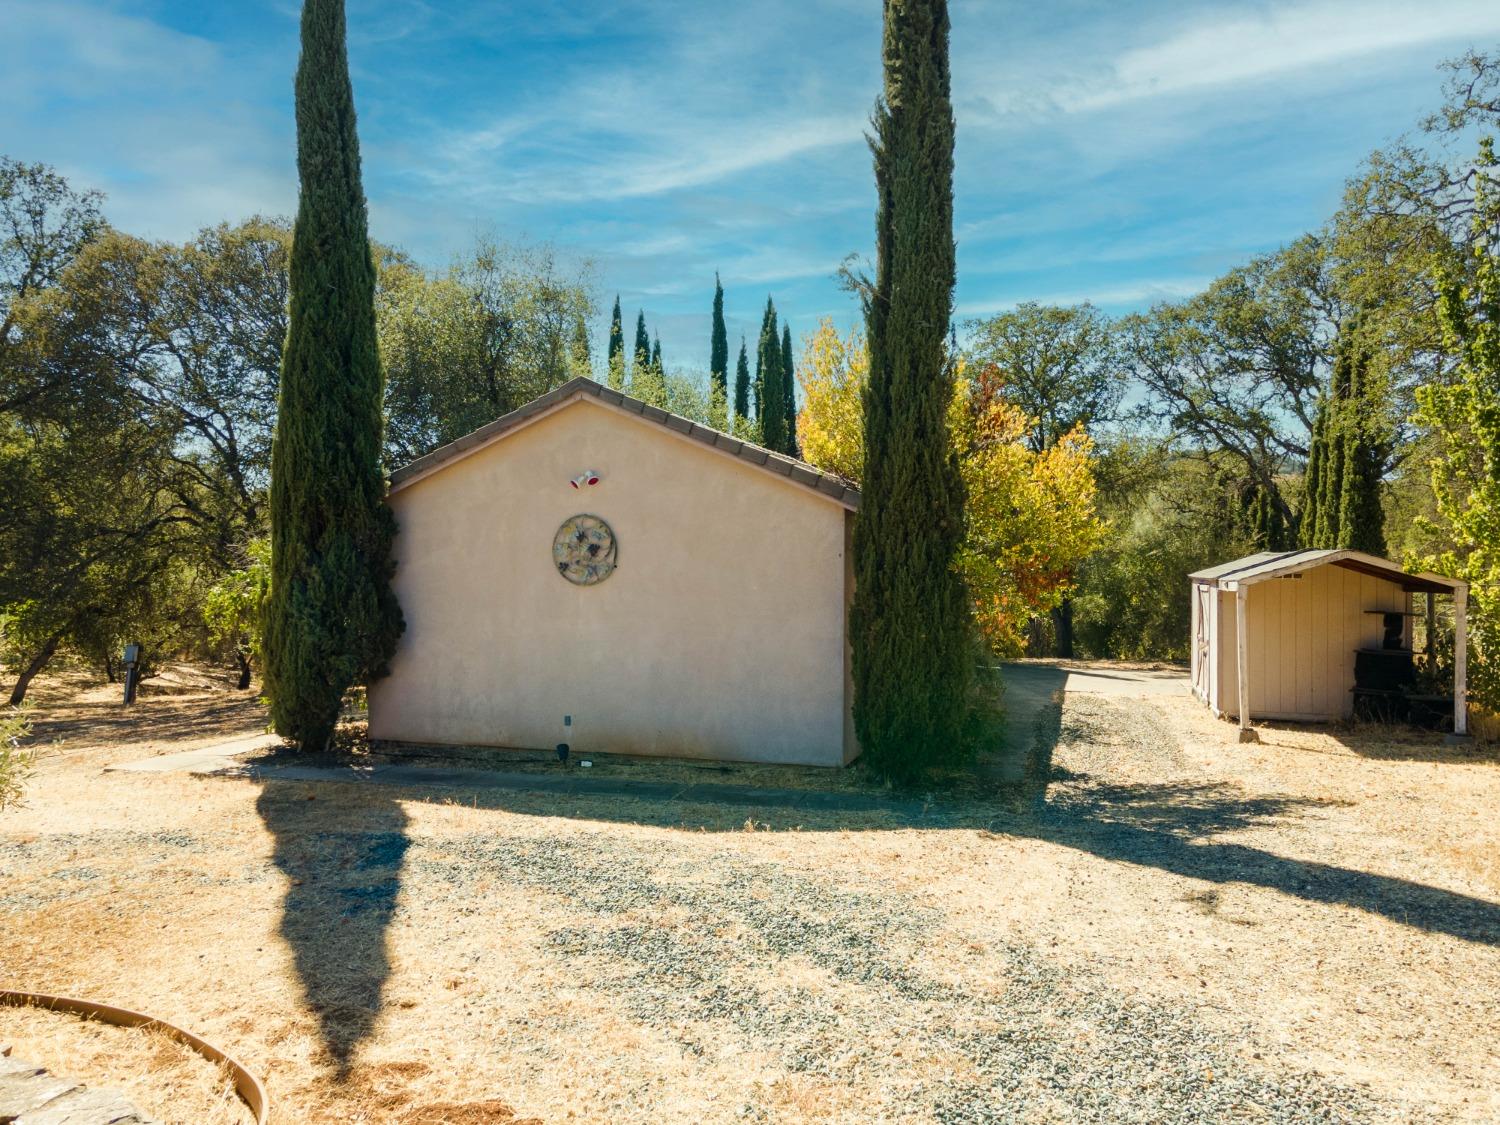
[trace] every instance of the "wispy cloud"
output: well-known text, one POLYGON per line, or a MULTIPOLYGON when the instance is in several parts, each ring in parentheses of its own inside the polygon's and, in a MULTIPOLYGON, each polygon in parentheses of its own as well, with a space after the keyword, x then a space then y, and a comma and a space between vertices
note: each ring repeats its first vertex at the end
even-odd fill
POLYGON ((1009 310, 1024 302, 1033 302, 1045 305, 1071 306, 1089 302, 1107 309, 1181 299, 1203 292, 1213 280, 1211 275, 1134 280, 1123 284, 1099 286, 1052 292, 1040 292, 1017 289, 980 299, 963 301, 954 310, 959 317, 984 317, 1009 310))
POLYGON ((1249 15, 1224 11, 1200 18, 1154 42, 1126 50, 1111 62, 1106 78, 1054 92, 1055 102, 1068 113, 1096 110, 1135 100, 1242 85, 1309 68, 1350 62, 1396 49, 1409 50, 1422 44, 1465 39, 1500 31, 1500 6, 1490 0, 1461 0, 1455 3, 1423 5, 1419 13, 1412 3, 1375 0, 1328 0, 1309 4, 1281 4, 1249 15))
POLYGON ((577 120, 579 115, 553 112, 529 119, 511 119, 448 137, 441 148, 445 159, 419 174, 448 187, 485 196, 567 203, 652 196, 715 183, 730 177, 831 147, 862 143, 864 119, 853 115, 753 122, 728 122, 716 129, 701 119, 661 118, 628 131, 605 130, 561 158, 539 159, 538 149, 554 138, 561 117, 577 120))

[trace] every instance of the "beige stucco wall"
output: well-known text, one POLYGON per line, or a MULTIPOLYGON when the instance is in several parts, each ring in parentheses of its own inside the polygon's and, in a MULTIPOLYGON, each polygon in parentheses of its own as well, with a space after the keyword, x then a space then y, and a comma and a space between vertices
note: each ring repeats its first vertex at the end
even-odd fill
POLYGON ((390 674, 370 691, 371 737, 397 741, 549 749, 562 739, 563 714, 573 715, 572 747, 581 754, 605 752, 838 765, 853 756, 846 724, 846 510, 836 502, 586 395, 391 494, 398 525, 396 586, 407 626, 390 674), (610 523, 619 545, 616 573, 593 587, 575 587, 556 573, 551 554, 554 533, 567 517, 586 511, 610 523), (595 487, 575 492, 568 479, 591 468, 603 478, 595 487))
MULTIPOLYGON (((1326 565, 1303 572, 1300 577, 1274 578, 1247 586, 1247 618, 1250 713, 1253 719, 1332 720, 1351 715, 1355 649, 1380 646, 1383 628, 1381 617, 1364 610, 1404 611, 1408 608, 1406 592, 1396 583, 1334 565, 1326 565)), ((1235 593, 1220 590, 1216 626, 1217 651, 1216 710, 1238 718, 1237 655, 1235 593)))

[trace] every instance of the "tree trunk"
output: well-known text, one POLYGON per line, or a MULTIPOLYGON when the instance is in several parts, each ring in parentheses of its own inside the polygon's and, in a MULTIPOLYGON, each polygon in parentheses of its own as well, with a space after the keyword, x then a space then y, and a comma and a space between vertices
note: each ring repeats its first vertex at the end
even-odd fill
POLYGON ((17 681, 9 696, 9 705, 18 706, 24 701, 32 679, 43 670, 54 654, 61 640, 61 634, 57 633, 48 638, 37 653, 21 672, 17 681))
POLYGON ((1054 629, 1055 653, 1057 657, 1070 659, 1074 657, 1073 630, 1073 605, 1070 598, 1066 598, 1051 612, 1054 629))
POLYGON ((103 664, 108 683, 114 684, 118 682, 118 677, 115 662, 111 655, 107 654, 103 657, 103 664))
POLYGON ((238 680, 236 686, 236 690, 245 690, 249 688, 251 683, 251 667, 248 656, 236 647, 235 656, 239 671, 238 680))

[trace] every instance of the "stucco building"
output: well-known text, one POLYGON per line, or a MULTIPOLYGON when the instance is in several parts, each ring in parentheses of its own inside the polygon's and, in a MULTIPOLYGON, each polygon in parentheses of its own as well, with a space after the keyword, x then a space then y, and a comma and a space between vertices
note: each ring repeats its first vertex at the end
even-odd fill
POLYGON ((859 494, 842 480, 585 380, 579 378, 392 474, 390 501, 398 521, 396 589, 407 625, 389 674, 370 691, 370 737, 410 743, 544 749, 566 740, 577 754, 605 752, 826 765, 843 765, 855 757, 846 620, 852 585, 848 535, 859 494))

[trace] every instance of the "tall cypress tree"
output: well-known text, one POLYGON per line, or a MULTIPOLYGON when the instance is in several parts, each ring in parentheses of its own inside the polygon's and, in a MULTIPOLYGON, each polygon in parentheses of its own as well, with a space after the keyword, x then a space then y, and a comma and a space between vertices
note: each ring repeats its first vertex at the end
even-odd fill
POLYGON ((794 457, 799 457, 796 429, 795 362, 792 350, 792 340, 789 324, 784 324, 780 352, 783 365, 782 385, 785 399, 784 411, 786 439, 783 451, 794 457))
POLYGON ((608 344, 607 363, 613 365, 618 358, 623 362, 624 342, 622 315, 620 301, 617 293, 613 308, 608 344))
POLYGON ((1385 554, 1384 517, 1381 501, 1382 451, 1377 430, 1381 415, 1372 384, 1371 355, 1359 324, 1350 333, 1350 387, 1345 419, 1344 460, 1338 506, 1340 546, 1378 555, 1385 554))
POLYGON ((1370 349, 1363 336, 1363 318, 1357 316, 1341 329, 1330 385, 1315 417, 1305 481, 1305 498, 1299 538, 1303 546, 1324 549, 1351 548, 1382 555, 1386 549, 1381 494, 1382 445, 1378 419, 1383 415, 1372 384, 1370 349))
POLYGON ((1341 343, 1336 359, 1327 401, 1328 409, 1324 427, 1324 453, 1318 492, 1318 538, 1314 546, 1328 550, 1341 546, 1340 508, 1343 489, 1343 474, 1346 462, 1345 445, 1350 393, 1352 386, 1352 353, 1341 343))
POLYGON ((1303 498, 1298 529, 1299 544, 1306 549, 1317 546, 1321 510, 1319 502, 1326 449, 1326 418, 1328 410, 1327 398, 1321 396, 1313 424, 1307 464, 1304 476, 1303 498))
POLYGON ((734 391, 733 410, 735 417, 741 419, 749 419, 751 380, 746 341, 742 338, 736 369, 736 375, 734 391))
POLYGON ((710 369, 711 383, 723 394, 727 397, 728 348, 727 333, 724 317, 724 293, 719 277, 716 271, 715 288, 712 310, 712 323, 710 369))
POLYGON ((955 377, 946 351, 956 270, 953 234, 953 121, 948 53, 949 23, 946 0, 884 0, 884 92, 874 114, 873 158, 877 189, 876 280, 865 301, 871 372, 864 400, 865 461, 861 508, 854 525, 855 592, 851 616, 855 727, 862 747, 873 768, 896 781, 914 781, 929 766, 961 759, 965 752, 974 656, 968 598, 954 565, 963 538, 964 491, 946 421, 955 377))
POLYGON ((348 73, 344 0, 305 0, 301 22, 301 53, 295 81, 299 195, 290 265, 290 319, 283 355, 271 472, 271 581, 264 619, 265 689, 275 730, 305 751, 323 751, 331 738, 343 695, 351 685, 383 676, 404 624, 391 585, 395 523, 387 503, 381 463, 383 375, 377 348, 374 306, 375 270, 369 246, 352 89, 348 73))
POLYGON ((757 416, 761 430, 761 442, 766 448, 783 453, 787 445, 786 422, 786 396, 782 385, 785 369, 781 358, 780 341, 776 312, 772 300, 768 298, 757 354, 757 416))
POLYGON ((638 313, 633 353, 633 377, 638 377, 646 371, 650 364, 651 350, 650 339, 647 329, 643 310, 638 313))
POLYGON ((767 339, 775 316, 774 306, 769 296, 764 313, 761 328, 757 340, 757 348, 754 381, 754 409, 757 420, 763 421, 765 414, 765 376, 767 339))

